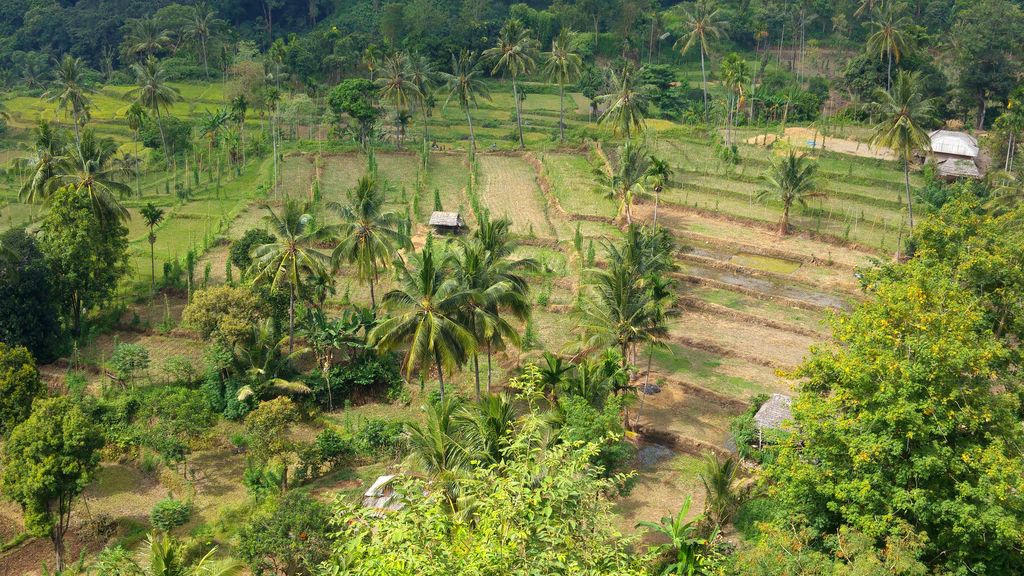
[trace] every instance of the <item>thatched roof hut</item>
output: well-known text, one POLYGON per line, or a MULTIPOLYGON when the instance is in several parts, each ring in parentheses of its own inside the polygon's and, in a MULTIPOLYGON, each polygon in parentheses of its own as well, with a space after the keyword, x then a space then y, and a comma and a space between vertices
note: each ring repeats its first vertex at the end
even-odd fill
POLYGON ((783 422, 792 418, 791 405, 792 401, 790 397, 782 394, 772 394, 771 398, 762 405, 754 416, 755 423, 760 430, 767 429, 777 430, 782 427, 783 422))
POLYGON ((458 212, 449 212, 435 211, 430 215, 429 225, 434 228, 437 233, 450 233, 457 234, 462 232, 466 227, 466 223, 458 212))

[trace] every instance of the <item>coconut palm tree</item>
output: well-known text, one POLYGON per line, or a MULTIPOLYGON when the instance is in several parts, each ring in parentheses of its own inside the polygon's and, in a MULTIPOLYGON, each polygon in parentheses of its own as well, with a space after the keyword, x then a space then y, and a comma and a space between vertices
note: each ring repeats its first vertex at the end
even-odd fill
POLYGON ((253 249, 252 277, 254 283, 267 283, 274 292, 287 287, 289 294, 289 352, 294 351, 295 319, 295 305, 306 277, 312 273, 322 273, 330 258, 315 249, 316 242, 323 236, 307 206, 300 204, 290 198, 279 213, 267 206, 272 231, 276 237, 275 241, 253 249))
POLYGON ((418 54, 412 54, 409 58, 409 77, 416 89, 413 95, 417 105, 421 112, 424 125, 424 143, 429 146, 429 120, 433 98, 433 93, 438 81, 438 72, 432 60, 425 56, 418 54))
POLYGON ((412 80, 409 59, 404 53, 397 52, 389 56, 385 57, 381 71, 382 75, 377 79, 376 84, 379 88, 381 98, 391 101, 394 107, 396 136, 397 147, 401 150, 401 137, 402 131, 399 126, 399 122, 404 110, 408 108, 411 100, 415 99, 416 85, 412 80))
POLYGON ((94 89, 87 84, 85 76, 86 66, 81 58, 73 57, 69 54, 64 54, 63 58, 56 62, 53 87, 43 95, 50 102, 56 102, 58 109, 66 113, 70 110, 73 120, 76 146, 81 144, 81 125, 89 118, 91 103, 89 95, 95 93, 94 89))
POLYGON ((440 486, 452 509, 456 510, 459 491, 458 483, 463 474, 471 465, 472 454, 464 447, 459 422, 456 417, 462 407, 456 398, 448 398, 436 403, 429 403, 423 407, 426 417, 423 424, 407 423, 406 428, 409 434, 410 463, 423 470, 440 486))
POLYGON ((338 230, 340 240, 331 257, 335 267, 342 262, 355 265, 358 279, 369 284, 372 310, 377 308, 374 287, 380 272, 388 267, 396 255, 398 249, 409 246, 409 240, 404 234, 400 214, 383 210, 385 198, 379 182, 369 175, 361 177, 355 188, 349 192, 347 207, 333 203, 328 206, 340 214, 342 222, 338 230))
POLYGON ((647 181, 651 184, 655 195, 655 203, 653 215, 653 226, 657 226, 658 211, 660 194, 666 185, 671 181, 674 171, 668 161, 656 157, 652 155, 649 159, 649 165, 645 177, 647 181))
POLYGON ((651 325, 648 318, 656 312, 656 305, 648 290, 638 288, 636 275, 626 266, 618 264, 605 269, 590 269, 585 276, 589 295, 584 299, 577 314, 578 328, 584 349, 591 350, 613 347, 621 353, 622 368, 626 368, 632 346, 646 339, 646 332, 651 325))
POLYGON ((910 235, 913 236, 913 210, 909 176, 909 168, 915 150, 930 150, 930 137, 923 127, 932 120, 935 108, 933 100, 924 97, 920 72, 899 71, 891 90, 887 91, 876 90, 875 96, 882 120, 872 131, 870 145, 878 147, 887 147, 893 150, 903 162, 910 235))
POLYGON ((208 52, 207 47, 214 28, 217 23, 214 11, 204 2, 199 2, 193 8, 192 17, 186 28, 186 34, 192 41, 197 43, 202 57, 205 77, 209 79, 208 60, 208 52))
POLYGON ((742 503, 745 498, 745 493, 740 484, 740 468, 738 460, 733 456, 721 459, 714 453, 708 453, 704 459, 702 470, 699 475, 705 490, 705 513, 719 528, 727 524, 742 503))
POLYGON ((238 576, 244 572, 244 566, 238 561, 226 559, 218 560, 213 557, 216 551, 216 547, 210 549, 197 561, 188 561, 189 554, 185 547, 168 534, 149 533, 146 542, 148 550, 148 563, 146 568, 139 564, 134 554, 119 546, 103 550, 98 556, 93 567, 97 574, 112 576, 238 576))
POLYGON ((239 94, 232 99, 230 106, 231 119, 237 123, 241 145, 242 162, 244 165, 246 161, 245 140, 245 123, 249 107, 249 103, 244 94, 239 94))
POLYGON ((23 183, 19 191, 19 200, 29 203, 41 202, 55 190, 53 177, 60 172, 69 159, 65 153, 66 145, 61 131, 55 129, 50 123, 40 119, 37 125, 33 130, 35 137, 34 145, 35 149, 35 157, 28 163, 26 171, 30 175, 23 183))
POLYGON ((444 104, 445 108, 453 98, 457 100, 460 107, 466 116, 470 134, 470 155, 476 148, 476 144, 470 108, 476 105, 478 96, 488 100, 490 98, 487 88, 481 76, 481 72, 478 60, 473 53, 463 49, 458 56, 452 55, 452 73, 442 73, 448 95, 444 104))
POLYGON ((141 62, 154 57, 159 51, 172 42, 167 32, 156 18, 142 18, 131 21, 130 28, 126 41, 128 54, 137 57, 141 62))
POLYGON ((598 124, 612 123, 614 136, 621 134, 627 139, 631 138, 633 131, 639 132, 645 130, 645 118, 649 96, 647 88, 643 86, 637 86, 635 80, 635 71, 631 64, 626 64, 619 73, 612 71, 611 76, 611 84, 613 92, 596 97, 598 102, 608 103, 608 107, 598 120, 598 124))
POLYGON ((783 211, 778 230, 779 235, 786 235, 789 230, 790 211, 794 203, 805 206, 808 199, 824 197, 824 193, 817 189, 816 164, 807 157, 791 152, 784 158, 773 161, 770 168, 762 177, 767 187, 757 193, 757 199, 762 200, 772 197, 779 199, 783 205, 783 211))
MULTIPOLYGON (((132 130, 134 147, 135 151, 134 153, 137 158, 141 158, 139 154, 139 133, 147 115, 145 109, 137 102, 133 102, 126 110, 124 114, 128 127, 132 130)), ((136 193, 138 197, 142 196, 140 180, 140 173, 136 172, 136 193)))
POLYGON ((484 51, 483 56, 494 63, 491 73, 511 76, 520 146, 520 150, 525 148, 522 124, 522 112, 517 83, 518 77, 529 73, 536 67, 537 43, 532 35, 532 31, 525 27, 521 21, 515 18, 510 18, 503 26, 499 33, 496 45, 484 51))
POLYGON ((154 58, 149 58, 143 63, 136 63, 131 66, 136 76, 136 87, 126 93, 125 98, 137 103, 154 114, 159 128, 165 159, 169 166, 171 155, 168 149, 162 121, 161 110, 167 111, 173 104, 181 99, 180 92, 168 83, 165 70, 154 58))
POLYGON ((83 131, 81 143, 67 155, 66 161, 58 163, 55 171, 46 187, 50 191, 66 186, 73 186, 86 191, 92 203, 93 211, 99 220, 106 221, 112 219, 127 221, 131 215, 118 199, 131 194, 131 187, 117 180, 119 170, 111 164, 118 146, 112 139, 98 137, 90 130, 83 131))
POLYGON ((162 208, 158 208, 151 202, 140 210, 140 213, 143 218, 145 224, 149 229, 149 234, 148 238, 151 248, 151 291, 155 293, 155 241, 156 243, 155 227, 163 220, 165 212, 162 208))
POLYGON ((736 114, 743 108, 746 87, 750 80, 750 73, 746 61, 734 52, 727 55, 720 63, 722 83, 728 90, 728 102, 726 140, 726 146, 732 146, 732 128, 736 122, 736 114))
POLYGON ((409 347, 403 363, 407 378, 416 367, 423 375, 432 363, 437 372, 442 400, 444 396, 444 373, 453 371, 464 364, 470 354, 475 350, 476 340, 473 334, 459 322, 459 316, 466 294, 454 279, 446 277, 444 266, 447 259, 440 249, 434 247, 432 237, 428 237, 427 243, 420 252, 412 256, 409 264, 398 262, 398 270, 401 287, 386 293, 381 302, 391 313, 370 334, 370 344, 383 351, 389 351, 401 347, 409 347))
POLYGON ((877 9, 868 24, 873 31, 867 39, 866 46, 868 51, 887 58, 887 80, 886 91, 892 90, 892 67, 894 60, 898 64, 902 54, 908 50, 910 46, 909 30, 912 24, 911 20, 903 14, 901 5, 888 0, 877 9))
POLYGON ((702 84, 705 124, 708 120, 707 82, 705 64, 705 58, 709 53, 709 41, 717 39, 721 37, 725 23, 714 0, 698 0, 692 10, 683 10, 683 24, 686 34, 677 40, 674 47, 680 51, 681 55, 685 55, 695 46, 699 47, 701 62, 702 84))
POLYGON ((606 196, 617 201, 619 214, 625 214, 627 224, 632 224, 632 206, 635 196, 645 193, 645 184, 651 163, 651 159, 648 149, 644 144, 631 141, 627 141, 624 145, 620 146, 618 152, 618 160, 613 169, 613 173, 609 175, 601 165, 594 169, 594 173, 606 196))
POLYGON ((493 395, 489 394, 479 399, 475 404, 462 407, 455 415, 456 426, 461 432, 464 447, 475 459, 487 464, 497 464, 503 460, 505 451, 510 447, 519 414, 513 397, 507 390, 499 394, 493 395))
POLYGON ((559 87, 560 105, 559 136, 561 141, 565 141, 564 130, 565 126, 564 103, 565 97, 564 92, 566 84, 570 84, 580 77, 582 68, 582 60, 579 54, 573 50, 572 45, 573 32, 564 28, 559 35, 552 40, 551 51, 544 55, 543 73, 548 80, 557 83, 559 87))
POLYGON ((219 139, 222 132, 227 126, 230 120, 230 113, 226 110, 221 109, 212 112, 207 110, 201 118, 199 124, 199 134, 207 139, 208 155, 207 157, 211 170, 215 169, 217 174, 217 190, 220 191, 221 158, 219 153, 217 156, 216 168, 214 168, 214 148, 218 147, 219 139))

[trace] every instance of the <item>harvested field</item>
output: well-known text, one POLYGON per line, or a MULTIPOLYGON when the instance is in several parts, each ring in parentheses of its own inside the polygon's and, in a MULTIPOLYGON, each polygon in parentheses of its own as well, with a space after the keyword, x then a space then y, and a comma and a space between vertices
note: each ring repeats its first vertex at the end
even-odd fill
POLYGON ((489 209, 492 217, 506 216, 512 220, 514 232, 524 235, 528 234, 543 237, 558 237, 554 229, 548 221, 545 204, 533 173, 533 168, 522 158, 517 157, 490 155, 482 155, 477 158, 482 171, 482 188, 480 192, 481 203, 489 209))
POLYGON ((817 340, 812 337, 763 325, 700 310, 686 310, 673 320, 669 331, 673 337, 683 337, 709 343, 734 353, 739 357, 751 360, 756 363, 781 368, 791 368, 799 364, 809 348, 817 340))

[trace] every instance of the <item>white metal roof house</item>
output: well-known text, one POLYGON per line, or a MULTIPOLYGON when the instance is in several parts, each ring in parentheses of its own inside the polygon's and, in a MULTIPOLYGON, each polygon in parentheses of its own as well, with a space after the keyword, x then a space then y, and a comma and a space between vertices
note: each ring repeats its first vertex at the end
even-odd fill
POLYGON ((934 160, 939 176, 945 180, 953 180, 961 178, 972 178, 979 179, 982 175, 979 165, 980 150, 977 140, 972 136, 966 133, 948 130, 935 130, 930 135, 931 156, 934 160))

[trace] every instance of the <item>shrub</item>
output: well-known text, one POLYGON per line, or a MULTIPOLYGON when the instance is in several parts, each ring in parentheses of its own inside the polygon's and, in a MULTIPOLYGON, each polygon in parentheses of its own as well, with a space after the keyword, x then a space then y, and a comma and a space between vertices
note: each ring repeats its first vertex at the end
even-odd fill
POLYGON ((175 355, 166 359, 163 365, 163 371, 172 382, 188 386, 192 385, 197 379, 198 374, 196 369, 191 360, 185 356, 175 355))
POLYGON ((150 363, 150 358, 148 350, 140 344, 122 343, 115 346, 110 362, 111 367, 117 376, 125 383, 131 385, 140 374, 148 370, 150 363))
POLYGON ((156 504, 153 508, 150 514, 150 519, 153 526, 158 529, 164 532, 169 532, 175 528, 188 522, 192 514, 192 504, 187 502, 182 502, 171 497, 167 497, 156 504))
POLYGON ((252 260, 251 252, 255 247, 273 242, 275 237, 265 230, 260 228, 255 228, 246 231, 241 238, 232 243, 229 249, 229 261, 243 273, 251 266, 252 260))
POLYGON ((369 456, 377 456, 388 453, 396 453, 401 443, 404 425, 400 422, 381 419, 369 419, 360 429, 354 439, 357 450, 362 454, 369 456))
MULTIPOLYGON (((364 354, 351 364, 334 366, 330 373, 332 393, 336 404, 340 401, 349 398, 357 391, 384 396, 390 394, 393 389, 401 387, 403 383, 397 357, 392 354, 381 356, 374 354, 364 354)), ((326 384, 317 373, 306 379, 306 383, 313 389, 314 398, 318 405, 326 406, 328 401, 326 384)))

